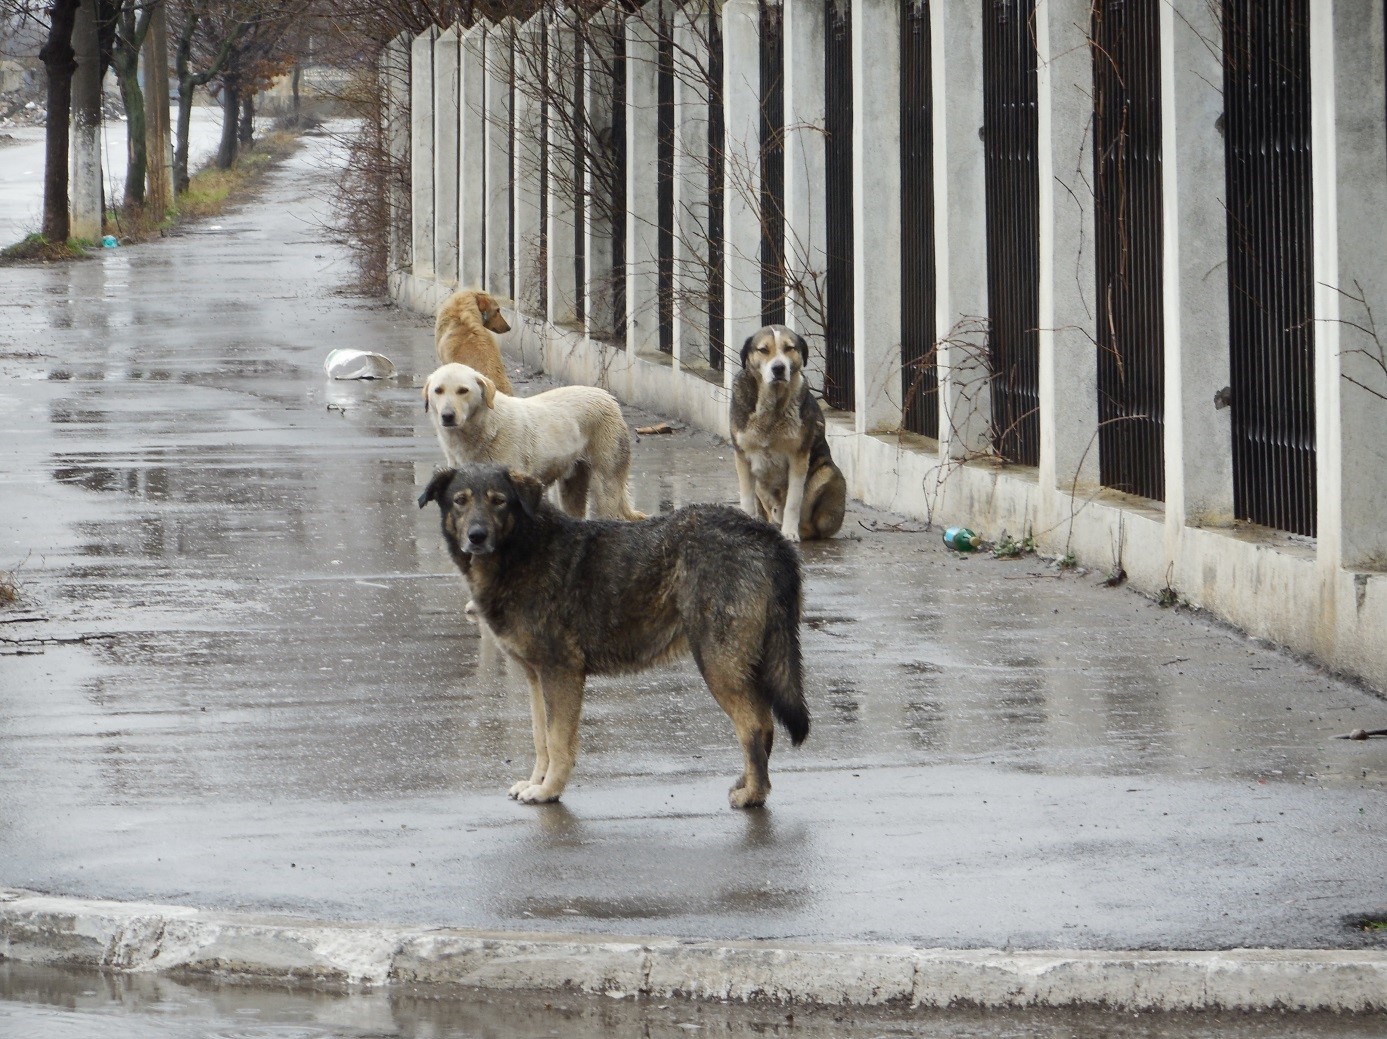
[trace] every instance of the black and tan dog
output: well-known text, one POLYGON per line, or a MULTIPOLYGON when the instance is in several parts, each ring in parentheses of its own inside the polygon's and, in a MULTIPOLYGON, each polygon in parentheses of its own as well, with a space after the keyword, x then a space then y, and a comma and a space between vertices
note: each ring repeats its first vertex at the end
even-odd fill
POLYGON ((746 340, 741 353, 742 369, 733 382, 730 421, 742 508, 776 525, 792 541, 832 537, 842 526, 846 500, 846 481, 832 460, 821 409, 810 392, 802 371, 808 348, 804 339, 781 324, 763 327, 746 340))
POLYGON ((527 804, 558 800, 574 766, 585 681, 588 675, 633 672, 691 653, 715 699, 733 721, 745 758, 744 772, 728 794, 733 808, 762 806, 770 790, 768 763, 777 719, 797 746, 807 737, 811 720, 803 697, 800 654, 801 578, 797 553, 776 531, 728 506, 694 505, 638 522, 572 519, 544 499, 542 485, 532 478, 495 465, 469 465, 437 473, 419 498, 420 508, 437 501, 450 554, 467 580, 478 611, 507 654, 521 665, 529 681, 536 762, 531 776, 510 787, 509 795, 527 804))

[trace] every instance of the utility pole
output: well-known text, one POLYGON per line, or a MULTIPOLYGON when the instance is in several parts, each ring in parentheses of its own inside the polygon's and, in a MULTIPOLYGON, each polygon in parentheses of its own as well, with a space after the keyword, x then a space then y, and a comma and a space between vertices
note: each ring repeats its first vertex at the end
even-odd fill
POLYGON ((146 129, 147 172, 146 177, 146 205, 149 216, 161 223, 174 198, 171 168, 170 111, 167 21, 165 0, 154 0, 151 10, 151 19, 143 47, 144 83, 147 116, 146 129))
POLYGON ((72 78, 71 123, 70 212, 70 236, 97 242, 103 234, 102 150, 101 145, 102 84, 100 46, 98 32, 97 0, 82 0, 77 8, 72 37, 76 68, 72 78))

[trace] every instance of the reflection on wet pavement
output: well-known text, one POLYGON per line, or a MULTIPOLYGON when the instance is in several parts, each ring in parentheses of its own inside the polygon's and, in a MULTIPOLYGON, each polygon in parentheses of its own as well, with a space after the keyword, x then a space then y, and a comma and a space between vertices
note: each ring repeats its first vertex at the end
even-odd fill
MULTIPOLYGON (((741 764, 730 727, 690 665, 589 684, 579 765, 563 808, 534 811, 508 802, 503 790, 530 769, 529 709, 521 678, 494 657, 460 613, 465 594, 443 550, 435 514, 414 507, 418 488, 441 459, 416 395, 433 362, 430 322, 336 292, 343 252, 320 231, 321 205, 297 215, 285 205, 296 178, 316 177, 324 141, 276 178, 269 205, 245 207, 216 232, 166 240, 73 266, 9 270, 18 290, 0 303, 1 569, 19 566, 33 621, 0 659, 0 883, 71 893, 469 926, 524 926, 540 921, 605 931, 864 939, 929 944, 1145 945, 1334 944, 1375 940, 1343 931, 1342 916, 1376 909, 1387 861, 1383 750, 1328 739, 1384 711, 1380 700, 1236 633, 1032 558, 1011 561, 948 554, 935 533, 896 533, 880 514, 854 509, 839 540, 803 546, 807 586, 804 640, 814 731, 804 748, 776 747, 770 810, 746 816, 727 812, 724 790, 741 764), (401 375, 381 383, 328 383, 321 358, 337 346, 381 350, 401 375)), ((737 497, 729 446, 688 429, 635 445, 635 504, 648 511, 737 497)))

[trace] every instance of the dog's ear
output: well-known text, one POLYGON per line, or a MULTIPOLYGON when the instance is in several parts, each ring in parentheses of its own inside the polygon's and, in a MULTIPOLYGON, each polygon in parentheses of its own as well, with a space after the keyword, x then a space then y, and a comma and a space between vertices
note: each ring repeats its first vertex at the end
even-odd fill
POLYGON ((745 367, 756 337, 754 333, 753 335, 747 338, 741 350, 740 358, 742 366, 745 367))
POLYGON ((422 391, 424 406, 424 412, 427 414, 430 410, 430 405, 429 401, 430 393, 430 386, 426 383, 422 391))
POLYGON ((526 516, 533 518, 537 511, 545 489, 543 484, 531 475, 515 470, 508 470, 508 475, 515 491, 516 496, 526 516))
POLYGON ((456 469, 448 468, 437 471, 417 500, 420 508, 425 508, 430 501, 437 501, 441 509, 446 509, 446 503, 444 497, 447 487, 456 475, 456 469))
POLYGON ((795 345, 800 354, 801 363, 803 364, 807 362, 809 355, 809 346, 806 339, 801 335, 795 332, 795 345))
POLYGON ((497 392, 497 388, 495 383, 491 379, 484 375, 478 374, 478 380, 481 386, 484 404, 488 408, 493 408, 495 396, 497 392))

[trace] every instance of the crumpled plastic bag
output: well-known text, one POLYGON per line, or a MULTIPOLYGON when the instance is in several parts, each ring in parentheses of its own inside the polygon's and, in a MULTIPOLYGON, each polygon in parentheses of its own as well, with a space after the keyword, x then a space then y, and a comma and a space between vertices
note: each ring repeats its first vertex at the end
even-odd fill
POLYGON ((327 356, 324 363, 325 372, 332 378, 339 380, 368 379, 383 379, 393 377, 396 373, 395 367, 389 359, 380 354, 362 350, 339 348, 331 351, 327 356))

